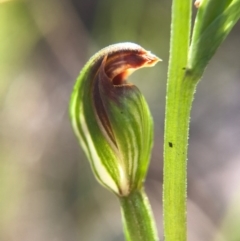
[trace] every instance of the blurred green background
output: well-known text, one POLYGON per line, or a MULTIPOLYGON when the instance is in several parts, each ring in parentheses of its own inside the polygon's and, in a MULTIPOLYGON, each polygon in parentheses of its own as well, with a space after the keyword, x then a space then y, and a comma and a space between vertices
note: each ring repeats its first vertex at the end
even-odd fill
MULTIPOLYGON (((80 148, 72 131, 68 115, 68 104, 73 85, 80 70, 91 55, 103 47, 116 42, 129 41, 135 42, 159 56, 164 61, 153 68, 139 70, 130 77, 130 81, 136 84, 145 95, 153 115, 155 124, 155 141, 150 168, 146 182, 146 190, 150 198, 160 235, 162 238, 162 155, 165 99, 170 29, 170 19, 171 1, 163 0, 140 0, 136 1, 120 0, 42 0, 8 1, 0 0, 0 241, 123 241, 123 237, 119 204, 116 198, 97 183, 92 175, 88 161, 80 148)), ((212 60, 198 88, 193 107, 191 122, 188 170, 188 236, 190 241, 240 241, 240 235, 240 50, 240 24, 238 23, 212 60)))

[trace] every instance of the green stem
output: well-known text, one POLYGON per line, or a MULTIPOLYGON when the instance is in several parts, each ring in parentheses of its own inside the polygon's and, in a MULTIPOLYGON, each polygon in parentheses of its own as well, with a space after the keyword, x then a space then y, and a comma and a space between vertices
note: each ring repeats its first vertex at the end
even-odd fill
POLYGON ((149 202, 144 190, 140 190, 132 193, 128 196, 119 198, 121 203, 122 215, 124 225, 126 240, 129 241, 157 241, 158 239, 157 231, 149 202))
POLYGON ((171 39, 170 56, 168 75, 167 93, 166 102, 165 128, 164 145, 164 171, 163 194, 164 229, 165 241, 187 241, 187 230, 186 225, 187 221, 186 214, 187 182, 187 156, 188 136, 190 112, 196 83, 186 71, 188 55, 191 17, 191 5, 192 1, 188 0, 173 0, 172 11, 171 39))

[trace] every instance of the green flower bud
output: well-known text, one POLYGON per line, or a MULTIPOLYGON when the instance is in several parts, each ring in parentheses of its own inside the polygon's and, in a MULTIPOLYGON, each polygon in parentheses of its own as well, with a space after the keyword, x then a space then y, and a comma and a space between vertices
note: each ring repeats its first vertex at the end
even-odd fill
POLYGON ((146 175, 149 162, 153 136, 153 128, 152 119, 146 102, 143 96, 137 87, 131 84, 126 81, 127 76, 137 69, 144 67, 154 66, 159 60, 156 56, 145 50, 138 45, 131 43, 120 43, 108 47, 101 50, 90 59, 81 72, 76 83, 71 97, 70 108, 70 114, 73 127, 82 147, 90 162, 93 171, 97 179, 101 184, 120 196, 126 196, 133 190, 140 189, 146 175))

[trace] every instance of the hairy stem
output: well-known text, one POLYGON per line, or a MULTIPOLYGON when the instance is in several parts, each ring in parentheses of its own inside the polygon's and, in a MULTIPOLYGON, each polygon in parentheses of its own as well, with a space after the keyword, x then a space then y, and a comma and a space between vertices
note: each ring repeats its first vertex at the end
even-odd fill
POLYGON ((188 56, 189 41, 191 21, 191 0, 173 0, 172 9, 171 41, 170 52, 170 57, 168 73, 167 93, 166 100, 165 128, 164 145, 164 173, 163 196, 164 230, 165 241, 186 241, 187 239, 186 217, 187 179, 187 174, 186 170, 187 166, 187 149, 188 141, 189 119, 190 113, 196 82, 192 80, 186 69, 188 56))

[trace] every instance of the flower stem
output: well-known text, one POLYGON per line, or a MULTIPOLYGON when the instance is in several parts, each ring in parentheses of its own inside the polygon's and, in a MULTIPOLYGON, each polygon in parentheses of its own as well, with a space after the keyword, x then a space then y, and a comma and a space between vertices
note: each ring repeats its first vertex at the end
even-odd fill
POLYGON ((170 52, 170 57, 168 73, 167 95, 166 100, 165 130, 164 143, 164 170, 163 193, 164 230, 165 241, 187 241, 186 214, 187 182, 187 154, 188 140, 189 120, 194 91, 195 91, 196 83, 188 73, 186 69, 188 57, 189 41, 191 21, 191 5, 192 1, 188 0, 173 0, 172 9, 171 41, 170 52))
POLYGON ((157 231, 149 202, 144 190, 140 190, 132 193, 128 196, 119 198, 120 200, 122 212, 122 217, 124 225, 126 240, 129 241, 159 241, 157 231))

